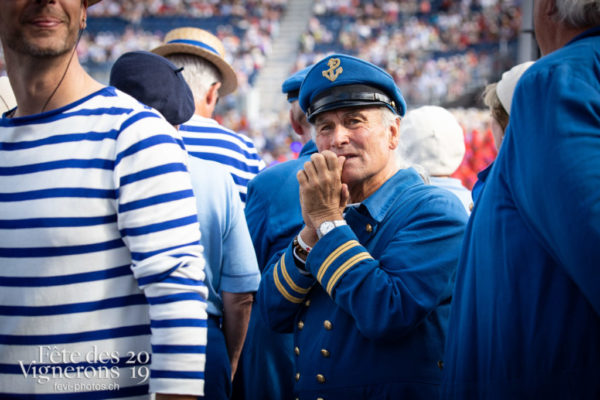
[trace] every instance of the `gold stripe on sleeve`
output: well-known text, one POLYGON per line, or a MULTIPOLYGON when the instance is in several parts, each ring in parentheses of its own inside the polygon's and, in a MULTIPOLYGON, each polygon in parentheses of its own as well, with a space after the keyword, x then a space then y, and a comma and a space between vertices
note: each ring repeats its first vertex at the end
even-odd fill
POLYGON ((281 266, 282 274, 286 282, 292 289, 298 293, 303 294, 307 294, 310 289, 311 288, 305 289, 300 287, 296 285, 289 275, 286 269, 285 260, 285 253, 281 258, 280 262, 281 266))
POLYGON ((362 252, 355 255, 342 264, 334 273, 328 282, 326 290, 331 296, 331 292, 336 283, 346 271, 359 262, 366 259, 372 259, 371 255, 366 252, 362 252))
POLYGON ((285 298, 290 302, 300 304, 303 300, 304 299, 298 297, 292 296, 283 286, 279 278, 277 270, 279 265, 281 264, 277 263, 274 268, 274 270, 273 275, 275 284, 278 290, 283 296, 285 298))
POLYGON ((353 247, 359 246, 361 244, 355 240, 350 240, 339 247, 330 254, 325 260, 321 266, 318 271, 317 279, 320 283, 327 270, 334 261, 340 255, 344 252, 353 247))

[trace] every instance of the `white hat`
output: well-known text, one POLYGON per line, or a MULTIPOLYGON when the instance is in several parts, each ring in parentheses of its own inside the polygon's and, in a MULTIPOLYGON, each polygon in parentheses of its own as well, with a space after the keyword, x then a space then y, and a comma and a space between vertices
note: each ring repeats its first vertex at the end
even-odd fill
POLYGON ((0 114, 1 114, 16 107, 16 100, 9 81, 8 77, 2 76, 0 79, 0 114))
POLYGON ((465 153, 464 137, 463 130, 454 116, 444 108, 436 106, 424 106, 408 112, 402 120, 400 127, 400 141, 404 159, 412 164, 417 164, 425 168, 428 174, 432 176, 444 176, 453 174, 461 163, 465 153))
POLYGON ((222 79, 222 85, 218 92, 222 97, 232 92, 237 88, 237 76, 234 70, 225 59, 225 49, 220 39, 209 32, 200 28, 188 27, 183 27, 174 29, 168 32, 164 39, 164 43, 151 51, 154 53, 166 57, 171 54, 180 53, 189 54, 201 57, 214 65, 220 72, 222 79))
POLYGON ((496 89, 496 93, 501 103, 509 116, 511 109, 511 104, 515 88, 518 81, 522 75, 533 63, 532 60, 524 63, 516 65, 509 70, 503 73, 501 80, 497 84, 496 89))

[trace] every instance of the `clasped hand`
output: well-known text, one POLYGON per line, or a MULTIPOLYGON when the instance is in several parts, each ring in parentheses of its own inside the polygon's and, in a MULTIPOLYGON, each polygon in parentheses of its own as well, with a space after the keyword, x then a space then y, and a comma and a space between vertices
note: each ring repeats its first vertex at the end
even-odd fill
POLYGON ((300 199, 303 218, 307 228, 315 231, 323 221, 343 219, 343 212, 349 197, 348 186, 341 181, 342 169, 346 157, 337 157, 335 153, 326 150, 321 153, 316 153, 311 156, 311 160, 306 162, 303 169, 298 172, 297 177, 300 187, 300 199))

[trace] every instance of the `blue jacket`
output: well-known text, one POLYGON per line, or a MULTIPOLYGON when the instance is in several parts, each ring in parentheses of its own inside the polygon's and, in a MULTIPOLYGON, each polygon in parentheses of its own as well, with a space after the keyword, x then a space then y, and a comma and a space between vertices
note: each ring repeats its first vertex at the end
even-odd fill
POLYGON ((246 218, 256 253, 260 270, 263 271, 272 256, 279 251, 285 248, 302 227, 303 223, 299 199, 299 186, 296 176, 297 172, 302 169, 305 162, 310 160, 310 155, 318 151, 315 143, 311 140, 304 145, 298 158, 267 168, 257 175, 248 185, 248 198, 245 210, 246 218))
MULTIPOLYGON (((295 175, 318 149, 312 140, 304 145, 298 158, 267 168, 257 175, 248 185, 248 194, 245 212, 250 234, 256 251, 260 270, 264 270, 272 256, 285 248, 302 227, 303 223, 299 199, 299 185, 295 175)), ((282 400, 293 399, 293 335, 274 332, 268 327, 261 316, 259 308, 254 305, 249 325, 245 343, 236 374, 233 395, 233 400, 282 400)))
POLYGON ((296 360, 295 393, 300 399, 322 397, 328 399, 377 399, 418 398, 429 399, 437 397, 441 373, 440 369, 455 268, 467 214, 459 199, 448 191, 425 184, 413 168, 399 171, 358 207, 349 208, 345 215, 348 226, 338 227, 319 240, 307 258, 306 268, 311 274, 306 276, 296 267, 291 244, 264 273, 257 297, 262 313, 271 327, 283 332, 294 332, 294 348, 296 360))
POLYGON ((510 121, 501 149, 473 211, 467 230, 458 271, 447 344, 442 399, 600 399, 600 222, 600 26, 579 36, 560 49, 538 60, 521 78, 515 90, 510 121))

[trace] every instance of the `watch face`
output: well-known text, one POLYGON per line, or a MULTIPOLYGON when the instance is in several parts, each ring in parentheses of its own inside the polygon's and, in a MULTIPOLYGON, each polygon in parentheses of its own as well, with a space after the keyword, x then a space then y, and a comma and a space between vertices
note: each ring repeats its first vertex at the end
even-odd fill
POLYGON ((330 231, 335 228, 335 224, 331 221, 324 221, 319 227, 318 231, 321 237, 323 236, 330 231))

